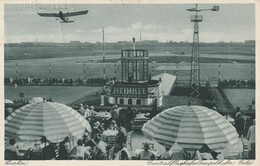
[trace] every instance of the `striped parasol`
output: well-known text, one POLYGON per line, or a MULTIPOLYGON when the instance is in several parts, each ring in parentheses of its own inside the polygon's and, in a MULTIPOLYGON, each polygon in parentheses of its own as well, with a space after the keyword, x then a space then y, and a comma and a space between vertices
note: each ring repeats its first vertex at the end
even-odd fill
POLYGON ((170 147, 176 142, 183 148, 187 150, 193 150, 200 149, 205 143, 210 149, 215 150, 223 149, 228 141, 232 146, 238 142, 238 136, 236 131, 234 127, 222 116, 217 112, 202 106, 178 106, 176 107, 170 108, 162 112, 143 125, 142 131, 146 136, 155 140, 166 147, 170 147))
POLYGON ((39 103, 35 103, 26 105, 16 110, 9 116, 7 118, 5 122, 5 138, 15 138, 22 141, 38 141, 41 137, 45 136, 49 140, 54 143, 63 141, 67 136, 73 136, 79 139, 83 134, 85 130, 91 132, 91 128, 88 122, 76 111, 70 107, 66 106, 66 105, 54 102, 41 102, 39 103))
POLYGON ((4 103, 7 104, 13 104, 14 102, 9 99, 4 99, 4 103))

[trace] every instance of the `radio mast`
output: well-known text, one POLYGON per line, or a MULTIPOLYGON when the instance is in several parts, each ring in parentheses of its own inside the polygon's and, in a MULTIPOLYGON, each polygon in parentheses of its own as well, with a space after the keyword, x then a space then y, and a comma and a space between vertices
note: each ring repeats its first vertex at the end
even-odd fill
POLYGON ((199 48, 199 22, 202 22, 203 18, 203 16, 202 15, 198 15, 198 12, 207 11, 217 11, 219 10, 219 6, 213 6, 213 8, 209 9, 198 9, 198 5, 196 3, 195 8, 187 9, 188 11, 192 12, 196 12, 196 14, 195 15, 191 15, 190 20, 191 18, 191 22, 194 22, 193 38, 192 49, 191 65, 190 80, 190 87, 191 91, 190 96, 193 97, 199 97, 200 93, 199 90, 201 85, 200 84, 200 71, 199 48))

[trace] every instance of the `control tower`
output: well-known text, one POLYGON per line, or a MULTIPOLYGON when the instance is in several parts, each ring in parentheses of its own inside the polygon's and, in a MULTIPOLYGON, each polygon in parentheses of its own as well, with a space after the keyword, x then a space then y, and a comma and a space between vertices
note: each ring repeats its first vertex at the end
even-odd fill
POLYGON ((133 83, 137 83, 148 82, 149 78, 148 73, 148 52, 147 50, 137 49, 139 50, 133 49, 129 49, 127 50, 122 50, 121 53, 121 66, 122 64, 121 80, 124 82, 133 83))
POLYGON ((113 80, 106 83, 104 89, 105 92, 103 105, 107 105, 116 104, 120 106, 128 106, 130 105, 140 109, 144 107, 151 110, 155 107, 160 107, 162 104, 162 96, 163 96, 161 88, 162 86, 162 80, 151 80, 148 70, 148 51, 143 49, 135 49, 135 41, 133 38, 133 49, 129 49, 121 50, 121 80, 113 80))

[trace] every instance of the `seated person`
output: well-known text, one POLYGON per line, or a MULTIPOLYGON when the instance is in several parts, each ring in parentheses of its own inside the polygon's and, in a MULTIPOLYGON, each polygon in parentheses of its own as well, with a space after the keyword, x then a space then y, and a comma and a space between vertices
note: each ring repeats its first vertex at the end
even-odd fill
POLYGON ((116 155, 115 160, 130 160, 131 158, 130 152, 129 152, 125 143, 123 143, 121 147, 120 146, 119 150, 116 155))
POLYGON ((15 143, 15 139, 10 139, 9 142, 9 147, 8 145, 5 149, 5 159, 8 160, 15 160, 19 158, 17 157, 21 155, 20 154, 17 147, 15 145, 16 141, 15 143))
POLYGON ((100 122, 98 121, 97 120, 94 124, 93 128, 92 129, 92 138, 95 138, 97 134, 101 134, 102 133, 102 129, 100 127, 100 122))
POLYGON ((166 151, 161 157, 162 160, 171 160, 172 158, 172 150, 171 152, 170 147, 169 149, 167 146, 166 151))
POLYGON ((45 160, 54 160, 56 159, 56 155, 55 151, 54 146, 52 146, 48 140, 47 141, 46 137, 42 137, 41 140, 41 141, 44 145, 44 148, 42 150, 42 159, 45 160))
POLYGON ((150 147, 148 143, 145 143, 144 146, 144 150, 140 152, 139 156, 138 157, 139 160, 154 160, 155 159, 155 155, 151 152, 149 151, 150 147))
POLYGON ((96 159, 101 160, 99 159, 103 159, 105 158, 107 153, 106 148, 107 144, 101 140, 101 136, 99 135, 97 135, 94 140, 96 144, 96 157, 97 155, 96 159))
POLYGON ((39 141, 35 143, 33 148, 28 150, 27 153, 29 159, 32 160, 39 160, 41 159, 42 149, 40 145, 41 145, 41 141, 40 143, 39 141))
POLYGON ((115 120, 112 120, 109 125, 108 130, 117 130, 117 125, 115 120))
POLYGON ((85 148, 87 147, 83 147, 83 142, 80 138, 77 142, 77 146, 74 147, 69 153, 69 154, 72 158, 73 159, 78 159, 82 160, 83 158, 83 160, 88 158, 90 156, 90 152, 85 148))
POLYGON ((86 146, 95 147, 96 144, 94 140, 90 137, 89 133, 85 132, 83 135, 83 146, 86 146))
POLYGON ((211 154, 213 158, 213 160, 220 160, 221 159, 219 154, 221 153, 219 152, 212 151, 211 154))
POLYGON ((219 153, 212 150, 205 144, 204 144, 201 149, 196 151, 196 155, 195 159, 200 160, 208 160, 213 159, 213 160, 217 159, 217 157, 219 153))
POLYGON ((59 143, 59 149, 58 147, 59 152, 59 156, 56 158, 59 160, 68 160, 69 156, 68 155, 68 151, 66 147, 66 145, 69 141, 69 139, 67 136, 63 141, 59 143))

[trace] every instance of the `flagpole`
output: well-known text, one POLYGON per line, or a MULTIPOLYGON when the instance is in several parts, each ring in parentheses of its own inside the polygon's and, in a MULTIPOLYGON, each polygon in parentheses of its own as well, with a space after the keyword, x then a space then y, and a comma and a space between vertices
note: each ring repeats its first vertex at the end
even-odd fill
POLYGON ((105 76, 106 78, 105 73, 105 48, 104 44, 105 46, 104 39, 104 27, 102 27, 102 32, 103 44, 102 48, 103 52, 103 77, 105 81, 105 76))

